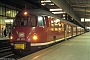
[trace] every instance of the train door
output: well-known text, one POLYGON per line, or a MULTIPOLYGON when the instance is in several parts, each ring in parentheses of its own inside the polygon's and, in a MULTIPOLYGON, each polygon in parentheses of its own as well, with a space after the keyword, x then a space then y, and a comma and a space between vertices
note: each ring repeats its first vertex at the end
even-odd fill
POLYGON ((46 27, 45 27, 45 21, 44 21, 44 17, 43 16, 38 16, 38 33, 40 37, 41 42, 45 42, 46 39, 46 27), (44 38, 44 39, 43 38, 44 38), (43 40, 42 39, 43 39, 43 40))
POLYGON ((77 34, 77 26, 76 28, 76 36, 77 34))
POLYGON ((49 27, 50 29, 49 24, 48 16, 43 17, 46 19, 44 19, 45 23, 45 27, 44 31, 46 31, 45 35, 46 33, 46 40, 49 41, 50 39, 49 38, 50 32, 49 27))
POLYGON ((69 31, 68 29, 69 36, 67 37, 70 38, 73 36, 72 31, 73 30, 71 25, 69 25, 68 27, 69 31))
POLYGON ((72 37, 74 33, 73 28, 75 27, 71 26, 71 35, 72 37))
POLYGON ((67 39, 67 26, 68 25, 64 24, 64 37, 66 41, 67 39))

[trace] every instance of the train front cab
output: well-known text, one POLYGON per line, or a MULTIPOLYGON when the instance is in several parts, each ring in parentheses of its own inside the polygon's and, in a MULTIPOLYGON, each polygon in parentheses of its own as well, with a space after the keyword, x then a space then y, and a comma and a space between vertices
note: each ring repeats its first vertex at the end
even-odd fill
POLYGON ((36 46, 46 45, 47 43, 45 42, 49 41, 47 39, 47 32, 48 28, 47 30, 48 23, 47 25, 48 21, 44 21, 46 18, 47 20, 47 17, 32 15, 34 16, 20 16, 16 17, 16 18, 13 25, 14 25, 12 30, 12 34, 10 38, 11 39, 10 42, 11 40, 12 49, 14 53, 19 54, 21 51, 21 53, 25 51, 29 51, 28 50, 30 51, 32 47, 36 47, 39 48, 36 46), (23 21, 25 22, 21 23, 23 19, 23 21))

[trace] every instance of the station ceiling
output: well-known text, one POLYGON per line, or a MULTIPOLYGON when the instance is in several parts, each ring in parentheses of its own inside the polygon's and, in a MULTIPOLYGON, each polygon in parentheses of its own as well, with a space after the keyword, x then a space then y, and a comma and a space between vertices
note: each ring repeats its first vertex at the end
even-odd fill
POLYGON ((52 2, 52 3, 56 4, 52 6, 48 5, 44 5, 49 9, 54 8, 61 8, 68 14, 73 18, 79 23, 85 27, 90 27, 90 0, 51 0, 52 2), (85 21, 81 21, 81 19, 83 20, 85 21))
MULTIPOLYGON (((29 9, 29 7, 36 8, 42 8, 48 10, 53 9, 62 8, 63 10, 64 11, 68 14, 74 19, 81 25, 86 27, 90 27, 90 21, 89 23, 90 15, 90 0, 51 0, 52 1, 50 2, 44 2, 44 4, 46 5, 41 5, 41 2, 42 0, 1 0, 0 2, 10 5, 15 7, 20 8, 20 9, 25 7, 26 4, 29 9), (84 18, 84 22, 81 22, 81 18, 84 18), (88 19, 87 23, 86 21, 85 23, 85 19, 88 19), (53 5, 50 5, 51 4, 53 5)), ((51 1, 49 0, 45 0, 48 1, 51 1)), ((46 1, 44 0, 42 1, 46 1)), ((58 13, 57 15, 59 15, 58 13)))

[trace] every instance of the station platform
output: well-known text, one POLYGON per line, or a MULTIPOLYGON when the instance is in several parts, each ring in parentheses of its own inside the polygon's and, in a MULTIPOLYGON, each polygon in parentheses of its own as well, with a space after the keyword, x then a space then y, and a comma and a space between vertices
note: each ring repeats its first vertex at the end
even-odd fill
POLYGON ((9 38, 7 37, 0 37, 0 40, 9 40, 9 38))
POLYGON ((41 50, 37 52, 24 57, 17 60, 90 60, 90 32, 86 32, 88 33, 85 33, 76 37, 70 39, 62 42, 60 43, 45 49, 41 50))

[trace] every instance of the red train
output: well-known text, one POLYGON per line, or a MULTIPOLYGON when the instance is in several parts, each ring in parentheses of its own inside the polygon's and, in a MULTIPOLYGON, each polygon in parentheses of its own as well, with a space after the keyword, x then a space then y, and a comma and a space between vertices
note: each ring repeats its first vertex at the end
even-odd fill
POLYGON ((74 36, 84 33, 84 28, 80 27, 79 26, 64 20, 63 20, 49 12, 43 10, 37 9, 31 10, 27 10, 25 9, 18 13, 14 21, 12 31, 12 35, 10 37, 11 44, 13 48, 13 51, 16 53, 17 52, 21 53, 20 52, 22 53, 22 51, 26 51, 31 50, 34 48, 39 49, 37 48, 42 48, 43 46, 47 46, 60 41, 63 40, 65 40, 74 36))

